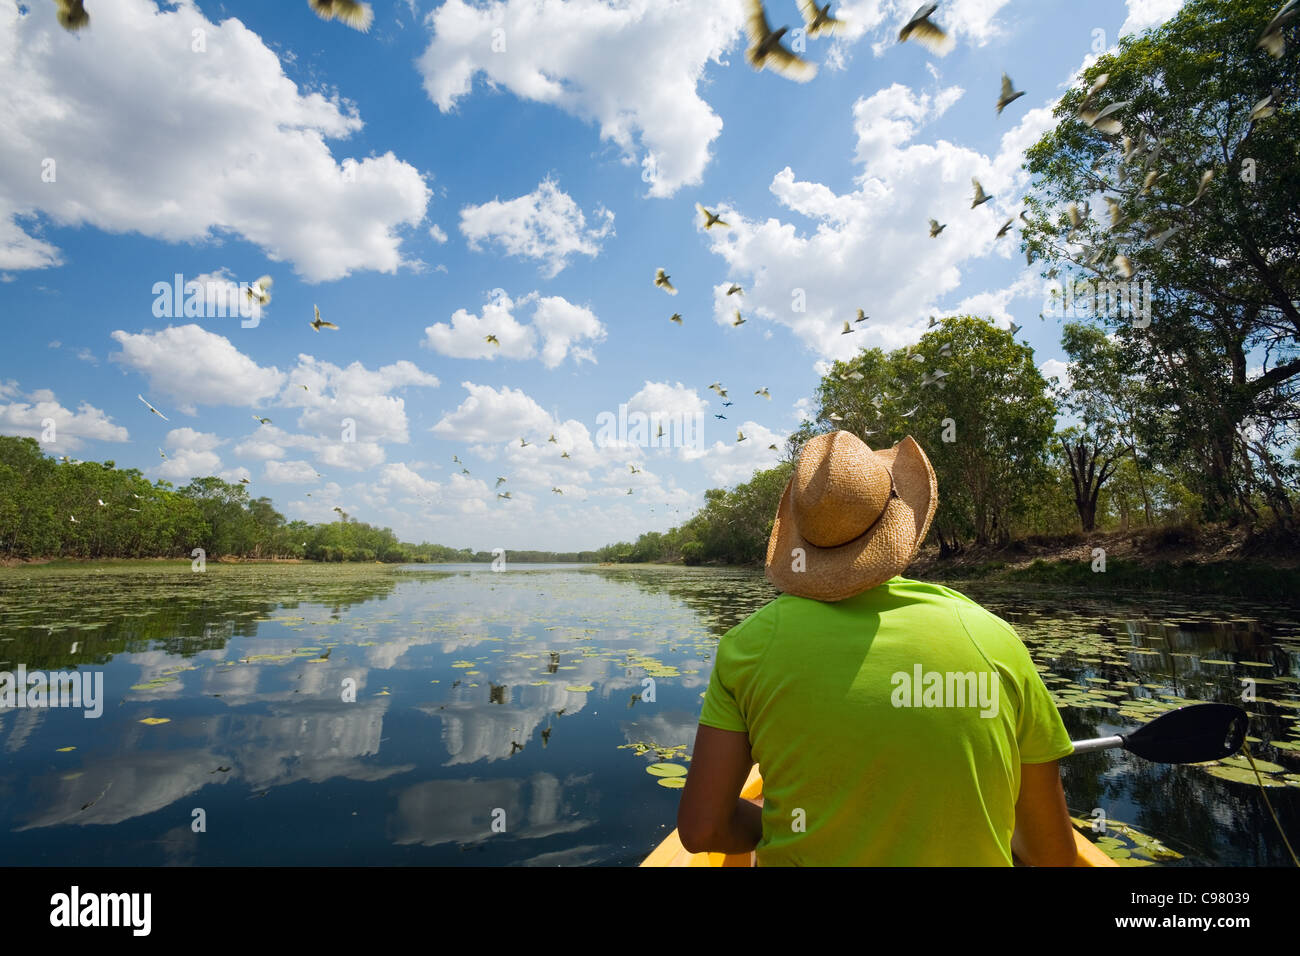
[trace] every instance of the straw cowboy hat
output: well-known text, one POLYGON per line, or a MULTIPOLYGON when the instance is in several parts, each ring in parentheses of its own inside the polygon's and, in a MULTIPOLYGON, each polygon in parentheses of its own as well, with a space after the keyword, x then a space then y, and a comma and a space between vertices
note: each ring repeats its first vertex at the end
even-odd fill
POLYGON ((838 431, 814 437, 804 445, 794 472, 783 494, 769 540, 766 562, 766 579, 782 592, 829 602, 839 601, 869 589, 899 574, 916 556, 938 505, 936 475, 925 453, 911 435, 885 450, 874 451, 849 431, 838 431))

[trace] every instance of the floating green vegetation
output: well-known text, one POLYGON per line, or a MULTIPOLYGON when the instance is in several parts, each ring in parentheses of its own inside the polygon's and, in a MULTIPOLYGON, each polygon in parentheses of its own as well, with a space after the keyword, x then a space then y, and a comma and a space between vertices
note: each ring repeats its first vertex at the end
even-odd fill
POLYGON ((129 688, 134 691, 150 691, 177 681, 177 677, 173 675, 165 675, 140 684, 133 685, 129 688))
POLYGON ((627 744, 619 745, 617 749, 633 749, 638 756, 654 753, 662 761, 682 760, 689 761, 690 757, 686 755, 687 745, 682 744, 665 747, 652 740, 650 741, 636 741, 627 744))
POLYGON ((647 773, 659 777, 684 777, 687 773, 687 768, 679 764, 667 762, 660 762, 648 765, 645 769, 647 773))
POLYGON ((1169 847, 1157 838, 1143 833, 1130 825, 1117 820, 1107 819, 1103 820, 1104 831, 1098 836, 1092 818, 1070 817, 1086 833, 1094 837, 1095 844, 1109 857, 1121 865, 1132 866, 1145 866, 1182 859, 1184 855, 1169 847))
MULTIPOLYGON (((1217 763, 1222 766, 1246 769, 1250 769, 1252 763, 1244 756, 1233 756, 1219 760, 1217 763)), ((1273 773, 1284 772, 1286 768, 1278 764, 1260 759, 1254 759, 1254 766, 1262 773, 1273 773)))
POLYGON ((1270 774, 1261 772, 1258 780, 1255 773, 1248 768, 1244 769, 1238 767, 1215 764, 1213 765, 1202 765, 1206 773, 1212 776, 1232 782, 1254 786, 1261 785, 1265 787, 1279 787, 1286 786, 1287 782, 1270 774))

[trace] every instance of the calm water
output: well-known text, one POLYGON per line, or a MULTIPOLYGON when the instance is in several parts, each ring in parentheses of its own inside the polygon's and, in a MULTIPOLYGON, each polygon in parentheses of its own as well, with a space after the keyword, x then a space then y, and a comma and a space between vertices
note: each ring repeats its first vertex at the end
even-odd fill
MULTIPOLYGON (((494 865, 636 864, 671 827, 680 794, 645 771, 652 762, 686 763, 718 636, 774 596, 758 572, 675 568, 608 569, 529 565, 494 574, 484 566, 210 566, 200 575, 184 565, 0 571, 0 668, 103 674, 103 716, 91 720, 72 708, 0 709, 0 859, 12 863, 67 865, 461 864, 494 865)), ((1300 611, 1218 600, 1101 599, 1079 594, 1008 592, 966 584, 957 587, 1014 624, 1035 657, 1075 739, 1111 733, 1191 700, 1239 700, 1243 676, 1255 680, 1251 748, 1270 785, 1267 793, 1294 843, 1300 826, 1300 611)), ((1240 767, 1160 767, 1109 751, 1063 762, 1071 811, 1083 817, 1096 808, 1139 832, 1109 831, 1110 851, 1147 863, 1143 834, 1158 840, 1154 855, 1177 864, 1281 865, 1288 860, 1255 783, 1239 782, 1240 767)))

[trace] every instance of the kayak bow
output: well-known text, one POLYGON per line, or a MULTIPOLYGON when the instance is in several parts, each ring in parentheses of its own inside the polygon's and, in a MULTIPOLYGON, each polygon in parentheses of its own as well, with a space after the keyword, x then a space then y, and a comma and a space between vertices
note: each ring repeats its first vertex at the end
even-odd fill
MULTIPOLYGON (((754 853, 728 854, 706 852, 690 853, 683 847, 676 828, 641 862, 640 867, 748 867, 754 865, 754 853)), ((1077 853, 1073 867, 1114 867, 1118 865, 1076 829, 1074 833, 1077 853)), ((762 794, 762 780, 757 763, 755 764, 739 796, 746 799, 756 799, 762 794)))

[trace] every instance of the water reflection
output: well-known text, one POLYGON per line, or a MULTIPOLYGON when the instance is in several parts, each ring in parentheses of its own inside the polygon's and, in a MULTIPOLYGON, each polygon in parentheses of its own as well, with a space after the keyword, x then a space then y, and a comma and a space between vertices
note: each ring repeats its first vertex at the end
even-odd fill
MULTIPOLYGON (((644 771, 661 749, 690 748, 718 637, 775 596, 758 571, 695 568, 528 568, 496 575, 483 567, 406 569, 354 566, 212 566, 200 576, 186 566, 82 572, 39 570, 0 573, 0 660, 34 669, 90 668, 104 672, 106 708, 98 721, 64 710, 0 710, 0 855, 15 862, 182 865, 461 863, 551 865, 636 862, 667 831, 679 798, 644 771), (195 806, 209 813, 210 833, 193 834, 188 821, 195 806), (506 824, 491 829, 496 809, 506 824)), ((968 584, 957 587, 1012 623, 1026 642, 1075 739, 1113 733, 1193 700, 1238 700, 1251 689, 1251 748, 1271 766, 1269 796, 1289 832, 1300 832, 1300 611, 1240 602, 1014 591, 968 584)), ((1281 864, 1287 860, 1255 787, 1238 782, 1235 768, 1159 767, 1111 750, 1063 762, 1069 805, 1080 815, 1096 809, 1158 837, 1190 863, 1281 864)))
POLYGON ((407 787, 397 793, 395 810, 389 822, 394 844, 432 846, 449 843, 471 845, 498 838, 521 842, 577 832, 593 825, 596 816, 588 794, 582 790, 591 782, 591 775, 570 775, 562 779, 551 773, 536 773, 526 778, 447 780, 433 780, 407 787))

